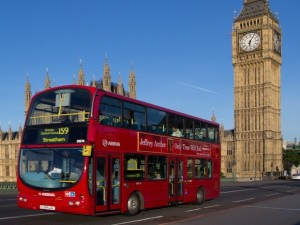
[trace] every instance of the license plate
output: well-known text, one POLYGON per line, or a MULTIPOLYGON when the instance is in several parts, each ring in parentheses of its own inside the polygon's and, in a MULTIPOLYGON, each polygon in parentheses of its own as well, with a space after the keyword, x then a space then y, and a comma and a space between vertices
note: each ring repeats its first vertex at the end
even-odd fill
POLYGON ((53 210, 51 211, 55 210, 55 206, 41 205, 40 204, 40 209, 45 210, 53 210))

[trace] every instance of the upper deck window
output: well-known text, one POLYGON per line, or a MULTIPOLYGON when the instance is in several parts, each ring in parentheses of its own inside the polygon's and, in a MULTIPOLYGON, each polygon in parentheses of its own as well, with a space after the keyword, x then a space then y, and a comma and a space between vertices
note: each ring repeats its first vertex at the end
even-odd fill
POLYGON ((57 123, 74 122, 87 122, 90 115, 91 107, 91 102, 92 98, 90 93, 86 90, 82 89, 60 89, 43 93, 34 98, 30 108, 27 123, 27 125, 36 125, 57 123))

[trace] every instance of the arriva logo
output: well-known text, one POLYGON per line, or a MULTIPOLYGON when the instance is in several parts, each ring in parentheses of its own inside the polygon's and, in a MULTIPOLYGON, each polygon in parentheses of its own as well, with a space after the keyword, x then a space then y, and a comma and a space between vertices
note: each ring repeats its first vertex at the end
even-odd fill
POLYGON ((103 139, 102 142, 103 146, 106 147, 111 146, 116 147, 120 147, 121 146, 120 142, 110 141, 109 141, 105 139, 103 139))
POLYGON ((55 194, 53 193, 47 193, 43 192, 41 193, 40 191, 39 196, 51 197, 55 197, 55 194))

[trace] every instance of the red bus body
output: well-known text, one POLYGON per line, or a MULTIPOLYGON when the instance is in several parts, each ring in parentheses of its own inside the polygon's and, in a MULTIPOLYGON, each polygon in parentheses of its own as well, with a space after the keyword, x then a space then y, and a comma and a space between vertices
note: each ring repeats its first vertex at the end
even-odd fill
POLYGON ((123 213, 136 214, 141 210, 183 203, 196 202, 200 204, 205 200, 217 198, 220 194, 220 162, 221 152, 218 133, 219 125, 215 123, 108 92, 87 86, 69 85, 48 89, 35 95, 32 99, 24 128, 20 150, 17 176, 18 196, 18 206, 22 208, 88 215, 95 215, 113 213, 123 213), (125 111, 129 112, 128 108, 133 109, 137 121, 134 128, 125 123, 125 111), (172 136, 169 132, 171 128, 171 121, 179 121, 179 127, 185 136, 181 137, 172 136), (64 123, 58 118, 64 116, 73 117, 72 121, 64 123), (210 139, 199 140, 197 134, 202 138, 201 128, 210 139), (102 118, 111 119, 112 123, 104 123, 102 118), (73 167, 77 162, 79 170, 78 175, 73 167), (86 92, 87 99, 80 99, 86 92), (63 113, 63 107, 70 111, 63 113), (80 117, 84 119, 74 120, 80 117))

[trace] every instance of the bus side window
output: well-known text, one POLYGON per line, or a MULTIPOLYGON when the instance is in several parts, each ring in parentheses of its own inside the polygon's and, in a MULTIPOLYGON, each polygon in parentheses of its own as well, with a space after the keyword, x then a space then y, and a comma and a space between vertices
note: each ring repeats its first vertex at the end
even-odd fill
POLYGON ((201 168, 200 159, 195 159, 195 178, 201 178, 201 168))
POLYGON ((160 156, 149 156, 148 159, 148 178, 151 179, 165 179, 166 177, 166 157, 160 156))
POLYGON ((185 119, 185 128, 184 137, 190 139, 194 139, 194 131, 193 124, 193 120, 189 119, 185 119))
POLYGON ((167 120, 167 116, 166 112, 160 110, 154 109, 149 107, 148 109, 147 107, 147 131, 153 133, 162 134, 166 134, 167 126, 166 127, 167 120))
POLYGON ((213 161, 209 160, 207 162, 207 176, 208 178, 212 178, 212 162, 213 161))
POLYGON ((101 102, 99 110, 99 123, 104 124, 102 125, 118 126, 118 123, 120 123, 121 113, 121 102, 120 100, 105 96, 101 99, 101 102))
POLYGON ((207 139, 207 124, 205 123, 199 122, 195 122, 195 139, 197 140, 201 140, 206 141, 207 139))
POLYGON ((137 130, 143 130, 145 127, 145 109, 143 106, 129 102, 124 101, 123 106, 124 104, 123 111, 123 127, 125 128, 137 130))
POLYGON ((124 176, 125 180, 143 180, 145 175, 145 157, 144 155, 134 154, 126 154, 124 158, 125 161, 124 166, 125 164, 124 172, 124 176))
POLYGON ((188 175, 187 173, 188 176, 186 176, 190 179, 193 178, 193 170, 194 166, 193 159, 191 158, 189 158, 187 162, 187 171, 188 175))
POLYGON ((215 134, 214 127, 210 126, 208 128, 208 141, 211 142, 215 142, 215 134))
POLYGON ((172 136, 178 137, 182 137, 183 135, 183 124, 184 120, 183 117, 173 114, 169 114, 168 119, 168 124, 169 134, 172 136))

